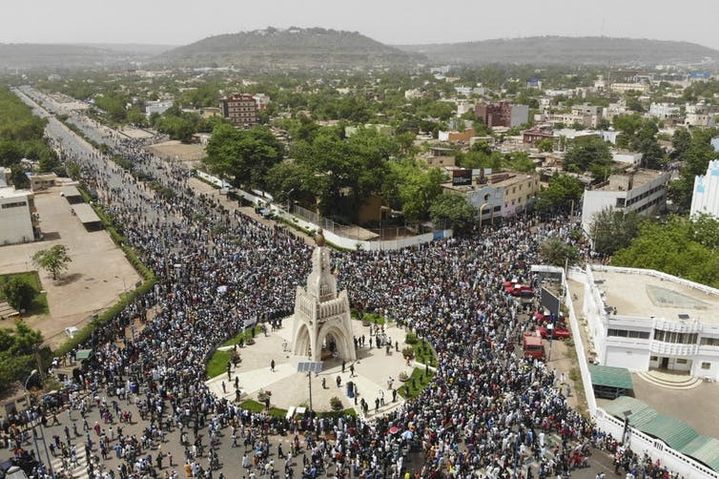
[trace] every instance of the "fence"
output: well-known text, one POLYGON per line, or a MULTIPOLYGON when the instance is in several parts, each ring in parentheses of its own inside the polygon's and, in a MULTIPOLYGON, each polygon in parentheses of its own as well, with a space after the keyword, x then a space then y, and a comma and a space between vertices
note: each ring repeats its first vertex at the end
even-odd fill
MULTIPOLYGON (((618 439, 623 438, 624 428, 624 422, 612 416, 597 405, 592 383, 585 351, 580 332, 580 325, 577 319, 567 281, 567 277, 561 268, 553 268, 555 273, 561 274, 565 300, 568 310, 568 314, 585 394, 587 400, 589 412, 598 428, 618 439)), ((660 440, 649 436, 630 426, 628 430, 628 445, 637 454, 647 454, 655 461, 659 461, 670 470, 688 478, 719 478, 719 473, 687 456, 673 449, 660 440)), ((572 270, 572 275, 585 273, 580 270, 572 270)), ((627 269, 631 272, 643 272, 644 270, 627 269)), ((654 272, 658 277, 662 277, 663 273, 654 272)))
MULTIPOLYGON (((354 250, 360 249, 367 251, 394 250, 412 246, 416 246, 434 241, 452 237, 454 232, 450 229, 440 230, 429 233, 391 240, 379 241, 371 241, 348 237, 337 232, 350 230, 353 228, 335 222, 297 205, 292 205, 292 212, 288 212, 283 206, 272 202, 270 195, 260 196, 235 188, 234 192, 248 201, 257 204, 267 205, 274 215, 278 216, 288 223, 309 232, 323 230, 323 234, 326 240, 335 246, 345 249, 354 250)), ((230 187, 229 183, 199 170, 195 170, 196 176, 218 188, 226 188, 230 187)))

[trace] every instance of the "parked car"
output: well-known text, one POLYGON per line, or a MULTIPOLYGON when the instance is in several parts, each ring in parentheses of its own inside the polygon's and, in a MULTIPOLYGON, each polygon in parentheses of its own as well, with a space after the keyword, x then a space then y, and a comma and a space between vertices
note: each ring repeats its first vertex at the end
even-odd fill
MULTIPOLYGON (((554 340, 555 339, 563 340, 571 337, 571 333, 566 327, 561 325, 554 326, 554 331, 552 336, 554 340)), ((547 327, 541 326, 538 330, 542 338, 547 339, 550 337, 550 331, 547 327)))

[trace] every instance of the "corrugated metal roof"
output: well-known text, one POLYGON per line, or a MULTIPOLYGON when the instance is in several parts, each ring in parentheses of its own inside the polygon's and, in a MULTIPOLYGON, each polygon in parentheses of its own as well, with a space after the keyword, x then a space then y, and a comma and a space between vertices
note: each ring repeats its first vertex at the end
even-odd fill
POLYGON ((719 440, 704 436, 699 436, 683 447, 682 452, 701 462, 707 466, 719 472, 719 440))
POLYGON ((627 390, 633 389, 633 384, 630 372, 625 368, 621 368, 597 365, 590 364, 589 367, 593 385, 612 387, 627 390))
POLYGON ((658 414, 655 418, 641 426, 637 426, 640 430, 648 434, 656 437, 662 440, 675 450, 681 451, 681 449, 699 436, 697 432, 687 424, 680 420, 673 417, 658 414))

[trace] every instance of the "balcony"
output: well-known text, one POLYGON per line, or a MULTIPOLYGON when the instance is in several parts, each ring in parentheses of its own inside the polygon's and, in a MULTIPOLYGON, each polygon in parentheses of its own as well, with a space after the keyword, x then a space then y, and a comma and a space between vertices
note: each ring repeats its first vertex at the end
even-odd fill
POLYGON ((698 344, 688 344, 670 343, 654 340, 650 344, 650 351, 659 355, 680 356, 692 356, 697 354, 699 348, 698 344))

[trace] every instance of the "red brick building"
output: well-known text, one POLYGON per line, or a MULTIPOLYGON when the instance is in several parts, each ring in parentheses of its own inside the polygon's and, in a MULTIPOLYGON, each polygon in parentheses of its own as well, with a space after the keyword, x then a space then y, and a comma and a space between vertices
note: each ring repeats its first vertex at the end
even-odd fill
POLYGON ((244 128, 248 128, 258 124, 259 120, 257 104, 252 95, 244 94, 236 94, 220 100, 220 107, 223 117, 229 120, 237 127, 244 128))

